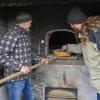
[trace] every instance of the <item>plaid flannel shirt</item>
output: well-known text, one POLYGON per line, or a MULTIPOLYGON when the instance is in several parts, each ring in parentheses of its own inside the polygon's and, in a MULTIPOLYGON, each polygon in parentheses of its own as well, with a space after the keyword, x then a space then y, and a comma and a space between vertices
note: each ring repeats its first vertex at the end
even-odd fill
MULTIPOLYGON (((4 74, 6 76, 8 76, 18 71, 20 71, 20 70, 23 65, 27 65, 29 68, 32 64, 32 58, 31 43, 29 35, 29 31, 24 30, 24 29, 17 25, 14 28, 8 32, 7 33, 1 41, 0 44, 0 64, 2 67, 3 65, 5 69, 4 74)), ((22 75, 18 77, 11 80, 9 81, 21 80, 28 77, 28 76, 32 74, 30 73, 27 75, 22 75)))

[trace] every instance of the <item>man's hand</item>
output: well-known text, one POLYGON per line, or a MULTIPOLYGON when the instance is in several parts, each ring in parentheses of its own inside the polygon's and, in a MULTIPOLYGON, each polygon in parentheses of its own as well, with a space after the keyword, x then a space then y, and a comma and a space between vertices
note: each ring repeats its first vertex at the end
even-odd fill
POLYGON ((67 45, 63 45, 62 47, 62 51, 67 51, 68 47, 67 45))
POLYGON ((41 60, 41 63, 46 64, 48 64, 48 59, 44 58, 41 60))
POLYGON ((28 66, 22 66, 21 70, 20 70, 23 74, 27 74, 31 71, 30 70, 28 66))
POLYGON ((58 52, 62 50, 60 49, 55 49, 57 50, 53 50, 53 52, 58 52))

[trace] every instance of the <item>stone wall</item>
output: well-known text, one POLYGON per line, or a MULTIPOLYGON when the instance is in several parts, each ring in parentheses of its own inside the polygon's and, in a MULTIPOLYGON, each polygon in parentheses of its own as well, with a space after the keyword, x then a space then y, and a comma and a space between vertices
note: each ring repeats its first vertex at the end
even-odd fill
POLYGON ((78 89, 78 100, 96 100, 96 93, 90 85, 89 80, 89 74, 86 66, 84 65, 66 65, 58 64, 60 65, 54 64, 50 64, 48 65, 42 66, 35 70, 33 79, 34 79, 33 83, 35 90, 36 94, 37 92, 36 99, 37 100, 44 100, 43 97, 44 93, 43 95, 43 90, 45 86, 50 87, 57 87, 76 88, 78 89))

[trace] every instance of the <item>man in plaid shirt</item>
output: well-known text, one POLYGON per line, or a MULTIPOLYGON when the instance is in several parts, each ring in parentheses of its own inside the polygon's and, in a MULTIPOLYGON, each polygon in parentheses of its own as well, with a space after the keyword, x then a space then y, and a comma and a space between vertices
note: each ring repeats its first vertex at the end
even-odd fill
MULTIPOLYGON (((29 67, 32 66, 32 58, 31 43, 29 35, 29 28, 31 27, 32 19, 31 15, 30 15, 26 13, 21 13, 16 17, 17 21, 17 25, 10 30, 4 37, 0 43, 0 65, 5 67, 5 72, 4 70, 5 76, 8 76, 16 72, 20 71, 24 74, 11 80, 6 83, 7 88, 8 90, 9 96, 9 100, 20 100, 23 92, 23 94, 24 100, 34 100, 34 94, 32 89, 31 72, 29 67)), ((43 62, 47 63, 47 59, 44 59, 43 62)))

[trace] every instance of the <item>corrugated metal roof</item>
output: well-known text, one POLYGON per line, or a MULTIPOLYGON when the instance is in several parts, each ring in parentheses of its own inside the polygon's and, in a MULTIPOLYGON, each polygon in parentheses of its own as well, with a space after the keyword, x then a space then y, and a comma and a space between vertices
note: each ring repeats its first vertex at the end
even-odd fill
POLYGON ((1 7, 6 6, 21 6, 32 5, 33 0, 0 0, 0 5, 1 7))
POLYGON ((35 5, 41 5, 54 4, 66 4, 70 3, 83 2, 100 2, 100 0, 0 0, 0 5, 1 7, 8 6, 6 7, 17 6, 22 6, 35 5))

